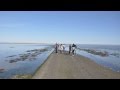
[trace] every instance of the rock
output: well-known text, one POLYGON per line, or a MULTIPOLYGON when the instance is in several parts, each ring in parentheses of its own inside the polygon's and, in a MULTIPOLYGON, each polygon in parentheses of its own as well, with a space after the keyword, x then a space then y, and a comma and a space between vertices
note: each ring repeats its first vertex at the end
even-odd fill
POLYGON ((11 57, 15 57, 17 55, 11 55, 13 56, 8 56, 7 58, 11 57))
POLYGON ((11 63, 18 62, 16 60, 10 60, 9 63, 11 63))
POLYGON ((118 53, 111 53, 113 54, 109 54, 115 56, 119 58, 120 56, 120 54, 118 53))
POLYGON ((93 50, 94 49, 80 49, 78 50, 82 50, 92 54, 102 56, 102 57, 109 56, 108 52, 105 51, 105 52, 93 50))
MULTIPOLYGON (((40 52, 48 51, 48 49, 47 48, 43 49, 39 49, 29 50, 25 52, 30 52, 26 54, 19 54, 20 57, 15 59, 10 60, 9 63, 14 63, 15 62, 28 60, 31 59, 29 60, 35 59, 36 56, 40 54, 42 53, 40 52)), ((13 57, 12 55, 11 57, 13 57)), ((14 54, 14 56, 15 56, 15 55, 14 54)))
POLYGON ((4 69, 0 69, 0 73, 3 73, 4 69))

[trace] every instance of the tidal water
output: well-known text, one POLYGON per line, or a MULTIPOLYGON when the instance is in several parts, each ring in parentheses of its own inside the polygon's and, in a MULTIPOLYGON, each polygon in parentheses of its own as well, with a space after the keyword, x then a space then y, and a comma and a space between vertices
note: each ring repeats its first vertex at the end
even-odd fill
POLYGON ((97 52, 101 52, 102 53, 107 52, 108 55, 104 56, 104 57, 100 55, 96 55, 92 53, 89 53, 83 50, 77 50, 76 52, 79 54, 89 58, 95 62, 105 67, 112 69, 114 71, 120 72, 120 45, 85 45, 81 44, 83 45, 78 45, 78 48, 84 49, 93 50, 97 52))
POLYGON ((20 73, 20 75, 27 74, 33 74, 40 65, 44 63, 44 62, 53 51, 52 45, 48 45, 36 44, 0 44, 0 78, 7 79, 5 78, 10 78, 15 75, 19 75, 20 73), (20 62, 18 58, 21 58, 18 56, 23 55, 27 55, 27 52, 28 54, 31 53, 31 54, 34 52, 30 52, 28 53, 27 51, 29 50, 43 49, 47 48, 47 51, 44 51, 42 52, 38 55, 32 60, 27 59, 23 61, 20 60, 20 62), (18 59, 18 61, 10 63, 10 60, 12 60, 13 58, 13 60, 18 59))

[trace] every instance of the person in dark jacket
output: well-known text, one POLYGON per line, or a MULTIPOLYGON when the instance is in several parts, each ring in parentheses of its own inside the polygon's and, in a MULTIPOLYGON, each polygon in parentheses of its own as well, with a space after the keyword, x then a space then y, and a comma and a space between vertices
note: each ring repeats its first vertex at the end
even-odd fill
POLYGON ((72 46, 72 55, 74 56, 75 55, 75 51, 77 47, 74 43, 72 46))
POLYGON ((56 42, 55 48, 55 52, 58 53, 58 44, 56 42))
POLYGON ((69 45, 69 54, 71 54, 72 47, 73 46, 69 45))

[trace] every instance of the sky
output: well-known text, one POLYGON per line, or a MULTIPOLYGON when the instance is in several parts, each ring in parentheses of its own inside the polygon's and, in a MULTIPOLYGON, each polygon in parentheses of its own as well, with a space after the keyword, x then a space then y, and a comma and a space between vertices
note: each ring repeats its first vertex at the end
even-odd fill
POLYGON ((8 42, 27 43, 68 43, 87 44, 109 44, 120 45, 120 11, 0 11, 0 42, 8 42))

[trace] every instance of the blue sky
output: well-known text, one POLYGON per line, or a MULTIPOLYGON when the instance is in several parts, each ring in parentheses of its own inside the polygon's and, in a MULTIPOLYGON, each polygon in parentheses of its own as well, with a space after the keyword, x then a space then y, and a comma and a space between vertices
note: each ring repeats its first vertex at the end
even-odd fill
POLYGON ((55 42, 62 43, 70 43, 89 44, 120 44, 120 11, 1 11, 0 14, 0 42, 25 42, 51 43, 57 43, 55 42))

